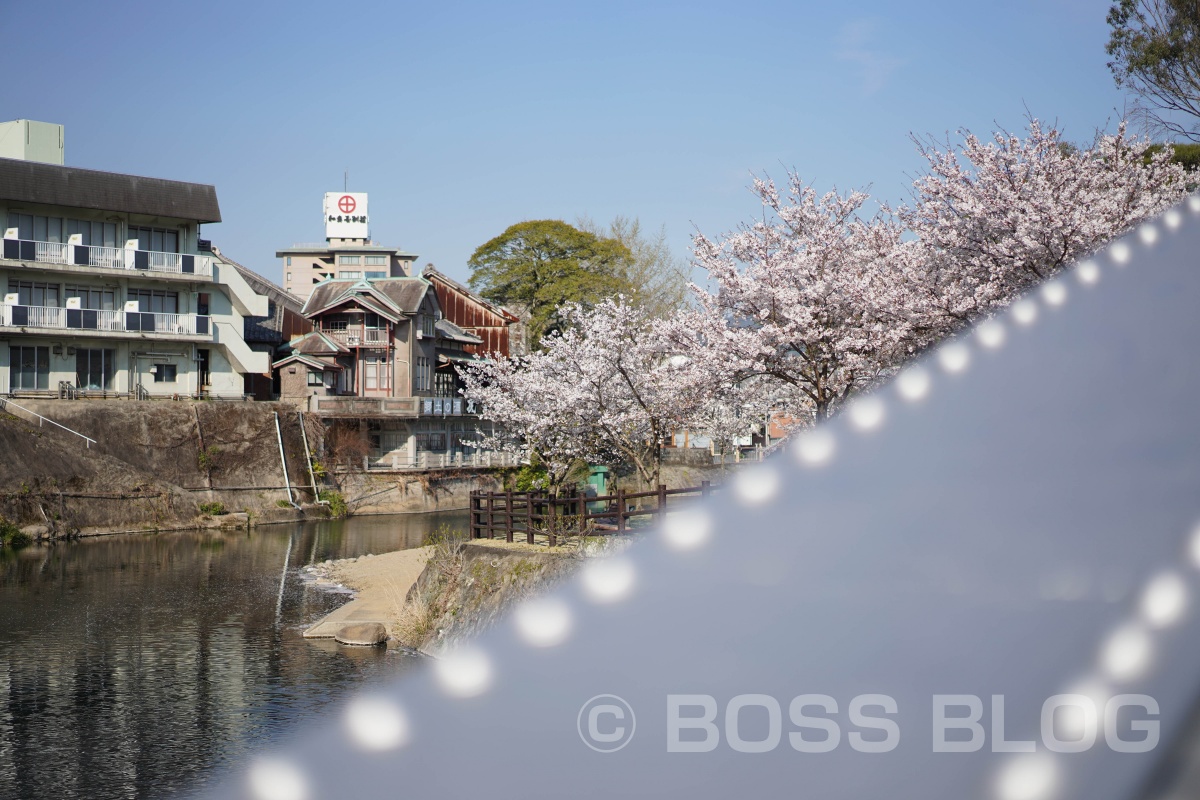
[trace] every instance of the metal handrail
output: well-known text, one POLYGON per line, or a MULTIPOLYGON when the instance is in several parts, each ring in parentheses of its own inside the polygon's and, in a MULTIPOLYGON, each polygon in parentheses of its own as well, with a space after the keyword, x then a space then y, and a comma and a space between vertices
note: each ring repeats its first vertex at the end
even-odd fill
POLYGON ((140 269, 152 272, 163 272, 175 274, 193 274, 204 277, 212 277, 213 256, 196 253, 179 253, 93 245, 79 245, 31 240, 7 239, 14 244, 4 246, 17 248, 16 252, 2 257, 42 263, 50 263, 70 267, 94 267, 131 270, 140 269), (184 257, 192 257, 191 272, 184 272, 184 257), (139 253, 144 262, 139 268, 139 253), (86 261, 77 260, 86 256, 86 261))
POLYGON ((90 448, 91 444, 97 443, 97 441, 79 432, 69 428, 51 419, 45 417, 5 398, 0 398, 0 409, 6 410, 11 406, 20 410, 37 418, 39 422, 39 427, 42 427, 43 422, 47 422, 67 432, 75 435, 85 440, 85 447, 90 448))

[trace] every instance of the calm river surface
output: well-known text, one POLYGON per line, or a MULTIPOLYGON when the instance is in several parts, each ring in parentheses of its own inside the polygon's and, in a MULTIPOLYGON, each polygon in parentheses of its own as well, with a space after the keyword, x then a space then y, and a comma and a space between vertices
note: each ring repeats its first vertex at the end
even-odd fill
POLYGON ((416 659, 378 648, 352 649, 301 639, 302 628, 346 600, 302 582, 298 569, 309 563, 420 546, 425 534, 443 524, 465 527, 466 511, 259 527, 249 532, 183 532, 109 536, 0 554, 0 798, 155 797, 190 794, 216 770, 233 767, 364 682, 413 667, 416 659))

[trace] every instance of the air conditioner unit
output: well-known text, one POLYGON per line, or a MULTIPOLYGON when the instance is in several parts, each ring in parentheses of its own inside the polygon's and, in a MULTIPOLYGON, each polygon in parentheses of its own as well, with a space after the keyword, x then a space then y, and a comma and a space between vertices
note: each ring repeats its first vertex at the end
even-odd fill
POLYGON ((418 339, 422 339, 424 338, 424 334, 422 330, 418 329, 415 332, 415 338, 418 339))

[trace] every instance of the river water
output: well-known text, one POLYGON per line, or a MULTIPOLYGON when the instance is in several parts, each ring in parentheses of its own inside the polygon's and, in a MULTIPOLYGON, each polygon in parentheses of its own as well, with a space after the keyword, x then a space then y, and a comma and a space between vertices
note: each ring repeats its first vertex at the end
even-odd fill
POLYGON ((309 563, 420 546, 426 534, 444 524, 465 527, 466 511, 265 526, 248 531, 206 531, 107 536, 0 553, 0 798, 155 797, 188 795, 215 773, 243 764, 248 755, 294 730, 351 689, 414 666, 415 658, 380 648, 345 648, 328 641, 303 640, 304 627, 347 599, 302 581, 298 570, 309 563))

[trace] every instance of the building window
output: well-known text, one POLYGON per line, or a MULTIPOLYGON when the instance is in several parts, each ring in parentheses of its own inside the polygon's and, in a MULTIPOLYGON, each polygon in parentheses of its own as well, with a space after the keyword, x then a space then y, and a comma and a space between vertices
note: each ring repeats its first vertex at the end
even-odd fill
POLYGON ((160 363, 154 365, 154 383, 172 383, 176 381, 177 377, 177 366, 173 364, 168 364, 160 363))
POLYGON ((18 295, 18 305, 27 306, 59 307, 59 284, 9 280, 8 285, 8 292, 18 295))
POLYGON ((388 256, 384 255, 365 255, 365 266, 386 266, 388 263, 388 256))
POLYGON ((373 354, 367 354, 363 360, 364 390, 377 390, 386 387, 386 358, 373 354))
POLYGON ((343 270, 338 273, 340 279, 362 279, 362 271, 349 271, 343 270))
POLYGON ((292 265, 292 257, 286 257, 286 265, 289 267, 293 266, 292 265))
POLYGON ((112 223, 93 222, 84 220, 64 219, 67 241, 73 234, 80 234, 83 245, 91 246, 116 247, 116 225, 112 223))
POLYGON ((157 290, 139 289, 129 289, 127 299, 139 301, 139 311, 143 312, 179 314, 178 293, 157 290))
POLYGON ((49 346, 10 346, 9 372, 10 376, 10 391, 31 390, 45 390, 49 388, 49 346))
POLYGON ((416 445, 418 450, 439 452, 446 450, 446 436, 444 432, 416 433, 416 445))
POLYGON ((290 282, 292 281, 292 273, 288 271, 286 278, 287 281, 290 282))
POLYGON ((349 265, 356 266, 361 265, 361 256, 357 255, 342 255, 338 257, 338 263, 341 265, 349 265))
POLYGON ((115 373, 115 349, 78 349, 76 353, 76 384, 79 389, 101 391, 111 391, 113 387, 113 381, 115 373))
POLYGON ((310 370, 307 375, 307 385, 311 387, 321 387, 325 384, 323 372, 312 370, 310 370))
POLYGON ((452 370, 442 370, 435 373, 435 396, 447 398, 454 397, 454 375, 452 370))
POLYGON ((377 271, 367 271, 364 276, 368 279, 382 279, 388 277, 387 272, 377 271))
POLYGON ((129 226, 127 238, 131 240, 138 239, 138 249, 145 251, 166 252, 179 253, 179 232, 175 230, 129 226))
POLYGON ((426 357, 418 357, 416 360, 416 365, 414 390, 419 392, 428 391, 430 387, 430 360, 426 357))
POLYGON ((115 292, 110 289, 102 289, 84 286, 67 285, 64 289, 64 297, 69 298, 78 297, 81 302, 81 308, 92 310, 104 310, 108 311, 115 310, 115 292))
POLYGON ((432 337, 434 334, 435 319, 430 315, 421 315, 421 329, 424 336, 432 337))
POLYGON ((10 212, 8 216, 8 227, 18 229, 18 239, 57 243, 66 243, 73 234, 81 234, 81 244, 95 246, 115 247, 117 226, 113 223, 74 219, 21 214, 10 212))

